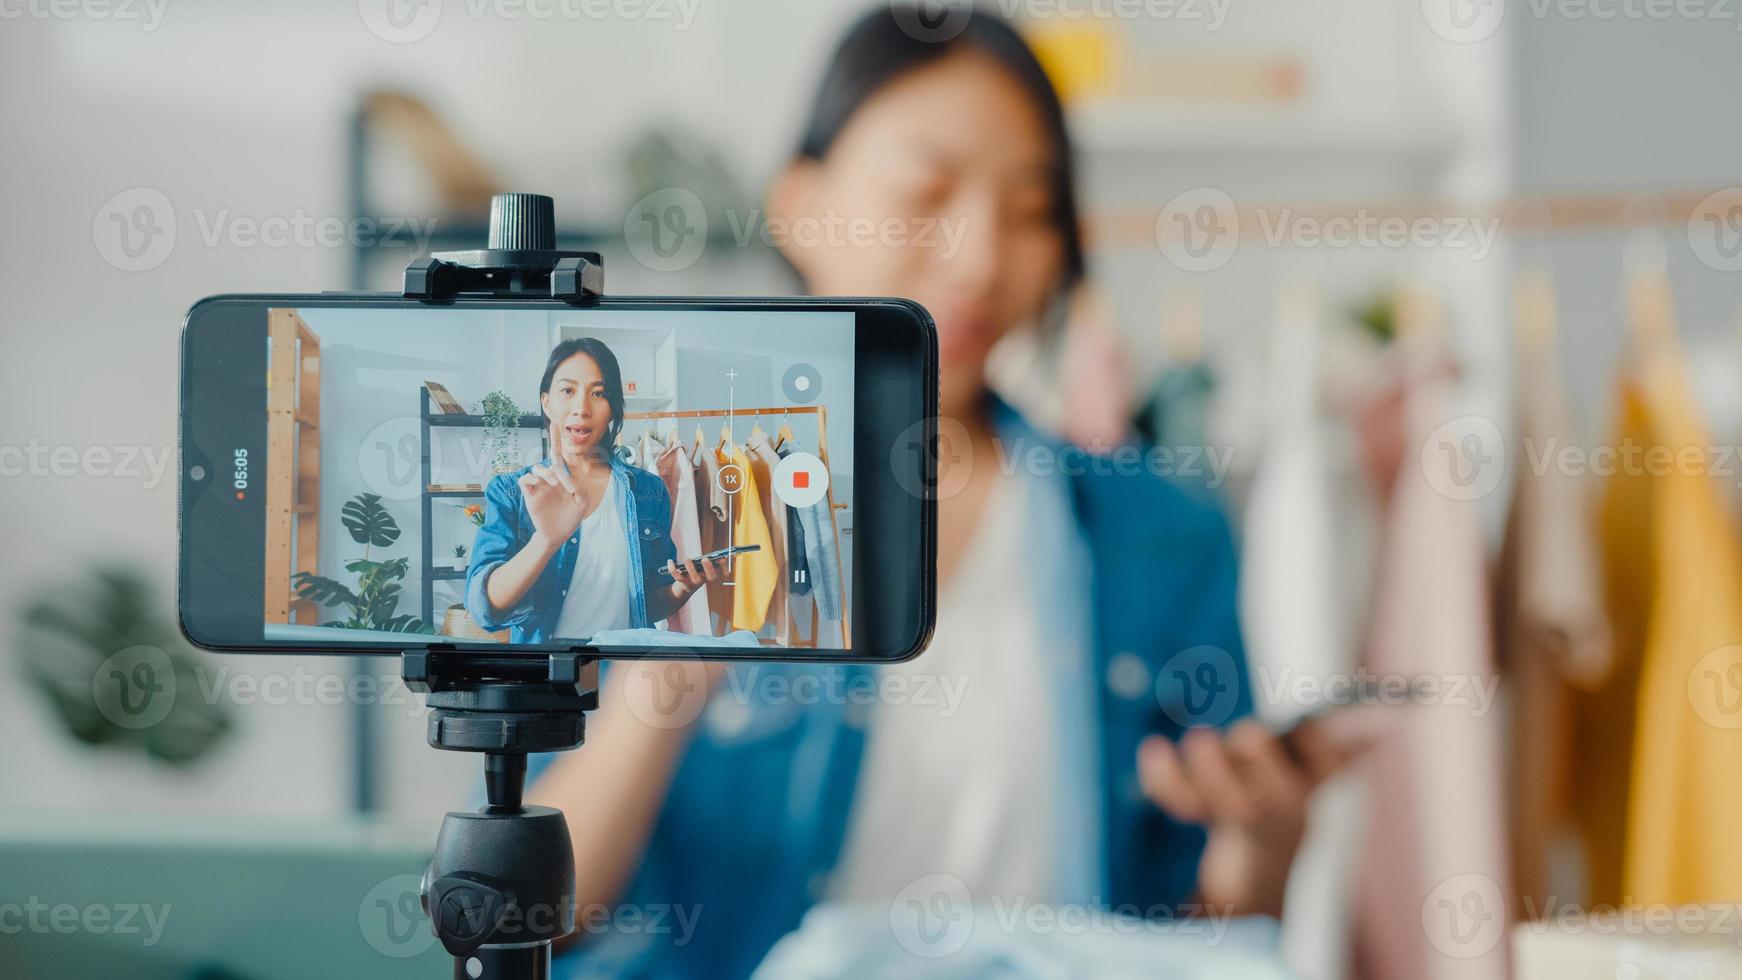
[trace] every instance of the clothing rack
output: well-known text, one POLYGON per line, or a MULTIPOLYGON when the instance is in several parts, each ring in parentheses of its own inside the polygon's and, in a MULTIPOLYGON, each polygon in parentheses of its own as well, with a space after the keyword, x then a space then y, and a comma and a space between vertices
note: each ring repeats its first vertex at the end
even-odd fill
MULTIPOLYGON (((1496 222, 1499 230, 1514 234, 1547 234, 1608 229, 1634 230, 1680 226, 1711 213, 1713 208, 1727 202, 1729 187, 1605 194, 1529 195, 1492 199, 1409 198, 1332 201, 1236 201, 1233 212, 1222 216, 1238 220, 1232 227, 1237 241, 1264 240, 1265 215, 1290 214, 1322 220, 1340 218, 1417 220, 1454 217, 1496 222)), ((1087 213, 1085 223, 1092 247, 1154 248, 1158 206, 1125 206, 1098 209, 1087 213)))
MULTIPOLYGON (((816 454, 830 471, 830 485, 825 494, 832 532, 835 540, 836 574, 843 587, 841 627, 842 649, 850 649, 850 604, 846 589, 847 582, 841 564, 840 531, 836 514, 837 509, 844 509, 848 505, 835 503, 833 496, 834 484, 827 443, 826 407, 819 405, 777 407, 629 412, 623 414, 624 423, 711 418, 762 418, 774 416, 815 415, 817 419, 817 441, 816 454)), ((811 637, 813 645, 817 642, 820 626, 820 614, 817 604, 813 599, 811 637)))

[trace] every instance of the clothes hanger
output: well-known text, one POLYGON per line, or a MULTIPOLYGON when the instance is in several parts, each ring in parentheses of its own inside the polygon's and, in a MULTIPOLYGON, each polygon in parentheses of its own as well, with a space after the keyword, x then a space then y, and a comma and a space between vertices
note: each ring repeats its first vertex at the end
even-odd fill
POLYGON ((1165 288, 1160 298, 1160 313, 1158 326, 1161 347, 1168 365, 1186 366, 1202 362, 1204 355, 1203 295, 1198 288, 1186 286, 1165 288))
POLYGON ((775 439, 774 448, 777 452, 787 443, 794 440, 794 435, 790 427, 790 412, 782 410, 782 422, 775 439))
POLYGON ((1552 280, 1546 268, 1539 266, 1522 270, 1514 286, 1514 315, 1518 346, 1521 354, 1532 364, 1539 364, 1552 359, 1556 340, 1557 322, 1557 306, 1552 280))
POLYGON ((755 442, 766 437, 760 426, 760 415, 752 415, 753 423, 752 428, 747 438, 747 442, 755 442))
POLYGON ((1667 275, 1667 250, 1660 228, 1643 226, 1635 229, 1625 247, 1624 258, 1627 303, 1631 338, 1642 354, 1654 354, 1661 351, 1676 335, 1673 295, 1667 275))

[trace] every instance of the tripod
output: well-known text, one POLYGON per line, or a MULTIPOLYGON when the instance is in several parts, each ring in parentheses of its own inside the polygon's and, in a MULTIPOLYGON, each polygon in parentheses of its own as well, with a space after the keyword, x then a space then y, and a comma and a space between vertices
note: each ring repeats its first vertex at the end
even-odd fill
MULTIPOLYGON (((584 742, 585 713, 598 705, 598 662, 578 652, 494 653, 421 648, 402 653, 402 677, 411 690, 424 694, 431 711, 427 739, 432 748, 484 753, 487 805, 478 812, 449 812, 441 825, 433 858, 420 885, 422 903, 443 946, 455 959, 455 980, 548 980, 552 942, 573 932, 576 925, 574 856, 566 822, 558 809, 523 805, 527 753, 571 750, 584 742)), ((555 251, 553 200, 539 194, 499 194, 492 200, 488 247, 483 250, 439 253, 407 266, 404 295, 435 304, 459 294, 586 303, 602 293, 603 273, 598 253, 555 251)))

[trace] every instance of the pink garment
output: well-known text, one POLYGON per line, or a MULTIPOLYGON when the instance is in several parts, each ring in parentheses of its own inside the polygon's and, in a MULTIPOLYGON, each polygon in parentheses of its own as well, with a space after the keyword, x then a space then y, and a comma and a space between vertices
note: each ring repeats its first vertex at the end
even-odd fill
MULTIPOLYGON (((656 468, 668 491, 672 506, 671 534, 678 561, 705 554, 699 524, 693 471, 686 449, 681 445, 672 445, 657 457, 656 468)), ((712 633, 709 615, 708 585, 704 584, 666 621, 668 629, 693 635, 708 635, 712 633)))
POLYGON ((1095 452, 1109 452, 1129 440, 1135 390, 1129 372, 1129 356, 1115 326, 1106 300, 1089 293, 1076 302, 1062 341, 1061 378, 1064 405, 1063 430, 1069 441, 1095 452))
POLYGON ((1496 691, 1479 490, 1495 473, 1471 468, 1499 466, 1504 447, 1470 441, 1468 423, 1444 425, 1456 417, 1451 405, 1453 381, 1437 331, 1421 329, 1398 338, 1406 388, 1396 402, 1405 449, 1390 476, 1391 485, 1366 660, 1372 673, 1434 683, 1436 694, 1396 710, 1392 736, 1372 751, 1366 763, 1367 790, 1366 853, 1357 886, 1356 913, 1359 974, 1370 980, 1502 980, 1508 969, 1508 876, 1503 827, 1502 734, 1500 712, 1488 693, 1496 691))

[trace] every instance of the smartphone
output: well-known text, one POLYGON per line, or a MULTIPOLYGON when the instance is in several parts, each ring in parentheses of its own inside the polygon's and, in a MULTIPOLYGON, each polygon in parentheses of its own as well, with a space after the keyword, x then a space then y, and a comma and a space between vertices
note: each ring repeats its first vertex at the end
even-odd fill
POLYGON ((903 299, 606 297, 589 304, 482 297, 425 302, 389 294, 212 296, 187 312, 181 346, 178 614, 183 633, 198 646, 232 651, 390 654, 422 647, 487 651, 582 650, 609 658, 690 655, 710 659, 895 662, 917 655, 929 638, 935 613, 936 332, 924 308, 903 299), (591 460, 606 495, 588 516, 540 505, 516 478, 554 453, 591 460), (736 547, 733 577, 675 607, 666 559, 736 547), (532 551, 533 583, 516 593, 491 577, 536 540, 563 544, 532 551), (792 595, 788 564, 803 561, 807 594, 792 595))
MULTIPOLYGON (((756 544, 731 547, 720 549, 701 556, 687 559, 677 563, 681 568, 688 567, 699 567, 703 561, 717 561, 740 554, 752 553, 760 551, 761 546, 756 544)), ((656 573, 662 576, 670 578, 670 572, 663 565, 656 573)))

